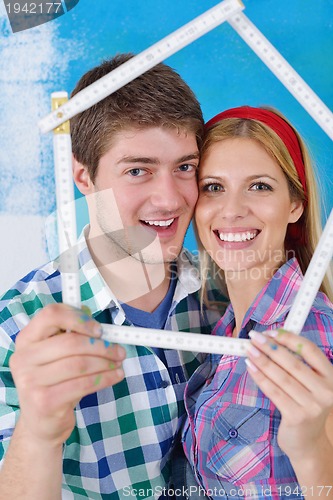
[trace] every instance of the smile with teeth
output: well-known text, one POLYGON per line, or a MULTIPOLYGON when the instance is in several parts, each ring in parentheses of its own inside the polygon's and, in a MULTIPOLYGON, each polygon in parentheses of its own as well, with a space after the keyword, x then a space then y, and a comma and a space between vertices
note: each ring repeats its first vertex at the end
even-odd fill
POLYGON ((173 223, 175 219, 173 218, 168 220, 154 221, 142 221, 146 224, 151 226, 168 227, 173 223))
POLYGON ((218 236, 219 236, 220 240, 230 242, 240 242, 253 240, 259 233, 259 231, 257 230, 254 230, 250 231, 234 233, 227 233, 217 232, 218 236))

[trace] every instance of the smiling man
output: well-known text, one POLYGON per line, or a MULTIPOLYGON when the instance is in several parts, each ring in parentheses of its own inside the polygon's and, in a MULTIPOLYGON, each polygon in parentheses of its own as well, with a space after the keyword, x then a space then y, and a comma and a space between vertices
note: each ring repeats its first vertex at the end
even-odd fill
MULTIPOLYGON (((99 340, 99 322, 208 333, 221 314, 216 311, 200 310, 198 295, 200 280, 191 255, 181 247, 198 196, 196 176, 203 126, 201 109, 193 93, 176 72, 161 63, 154 68, 71 120, 74 182, 87 199, 90 221, 79 241, 80 277, 82 304, 90 309, 92 316, 61 303, 61 279, 57 262, 52 262, 32 272, 13 287, 2 299, 0 307, 0 426, 1 430, 0 457, 3 461, 0 498, 31 499, 84 499, 155 498, 168 496, 164 491, 170 475, 170 459, 184 411, 183 396, 186 381, 200 362, 200 357, 190 353, 136 346, 108 346, 99 340)), ((75 94, 129 59, 131 55, 119 55, 88 72, 78 83, 75 94)), ((218 294, 211 290, 210 299, 218 298, 218 294)))

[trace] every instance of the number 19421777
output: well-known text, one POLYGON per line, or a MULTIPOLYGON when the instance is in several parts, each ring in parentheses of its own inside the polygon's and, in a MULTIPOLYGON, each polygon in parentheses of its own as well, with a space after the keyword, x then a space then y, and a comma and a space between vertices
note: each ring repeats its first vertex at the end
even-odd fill
POLYGON ((8 14, 57 14, 62 8, 62 2, 55 2, 33 3, 34 2, 26 3, 20 3, 16 2, 14 3, 10 3, 6 4, 6 7, 8 14))

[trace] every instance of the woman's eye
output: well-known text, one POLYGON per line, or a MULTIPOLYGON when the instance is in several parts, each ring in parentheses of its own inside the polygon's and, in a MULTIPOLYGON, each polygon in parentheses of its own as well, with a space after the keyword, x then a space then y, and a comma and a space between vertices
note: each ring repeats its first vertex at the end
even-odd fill
POLYGON ((202 187, 202 191, 210 193, 215 193, 223 191, 223 187, 221 185, 217 184, 207 184, 202 187))
POLYGON ((145 171, 143 169, 137 168, 133 168, 127 172, 130 176, 135 177, 141 176, 145 174, 145 171))
POLYGON ((265 183, 261 182, 258 182, 252 185, 251 184, 251 189, 255 191, 272 191, 272 187, 269 185, 265 183))

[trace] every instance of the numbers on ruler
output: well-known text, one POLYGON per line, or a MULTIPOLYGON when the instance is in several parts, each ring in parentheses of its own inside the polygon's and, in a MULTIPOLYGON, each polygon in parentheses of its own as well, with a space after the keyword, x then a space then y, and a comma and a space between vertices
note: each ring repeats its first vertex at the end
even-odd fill
MULTIPOLYGON (((145 66, 145 62, 149 64, 146 70, 150 68, 152 63, 157 59, 156 63, 163 60, 163 56, 168 57, 196 39, 228 18, 232 14, 245 8, 239 1, 234 0, 230 1, 226 0, 225 1, 202 14, 195 19, 188 23, 172 34, 153 45, 150 52, 145 51, 134 58, 133 63, 130 62, 126 63, 129 74, 136 72, 135 63, 142 70, 145 66)), ((76 96, 66 103, 63 112, 63 119, 67 120, 81 110, 88 109, 81 105, 76 96), (70 106, 73 99, 75 102, 75 111, 70 106)), ((89 91, 85 93, 86 105, 91 99, 91 105, 95 104, 98 97, 103 98, 105 94, 102 89, 103 88, 111 93, 113 89, 109 87, 108 83, 104 81, 104 83, 98 82, 97 88, 91 94, 89 91), (94 99, 90 97, 94 95, 94 99)), ((43 132, 49 131, 56 126, 59 120, 53 112, 51 114, 39 121, 39 126, 43 132)), ((127 80, 122 83, 120 78, 120 84, 125 84, 129 82, 127 80)), ((113 83, 117 81, 117 78, 111 80, 113 83)), ((121 76, 126 75, 122 72, 121 76)))

